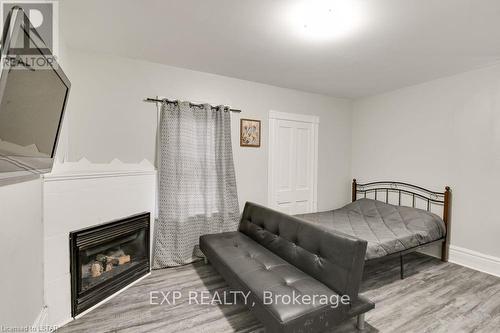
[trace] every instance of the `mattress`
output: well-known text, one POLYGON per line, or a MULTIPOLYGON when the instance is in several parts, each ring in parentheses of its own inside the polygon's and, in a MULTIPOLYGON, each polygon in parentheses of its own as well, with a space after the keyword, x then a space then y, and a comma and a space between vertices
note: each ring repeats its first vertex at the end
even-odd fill
POLYGON ((339 209, 315 213, 296 215, 297 217, 333 230, 357 237, 368 242, 367 252, 365 258, 367 260, 381 257, 440 239, 446 235, 446 229, 443 220, 435 214, 424 210, 410 207, 397 206, 374 200, 362 198, 339 209))

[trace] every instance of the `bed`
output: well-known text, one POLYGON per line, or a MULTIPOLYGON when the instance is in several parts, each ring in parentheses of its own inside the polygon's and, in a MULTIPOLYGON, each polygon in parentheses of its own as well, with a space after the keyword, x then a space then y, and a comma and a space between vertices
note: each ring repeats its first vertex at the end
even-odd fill
POLYGON ((435 192, 422 187, 402 182, 384 181, 360 184, 354 179, 352 185, 352 203, 338 209, 315 213, 296 215, 300 218, 349 235, 355 236, 368 242, 368 246, 365 261, 375 260, 395 256, 400 256, 401 272, 401 278, 404 278, 404 254, 416 251, 434 244, 441 243, 441 261, 448 261, 448 244, 450 224, 449 215, 451 192, 450 188, 446 187, 444 192, 435 192))

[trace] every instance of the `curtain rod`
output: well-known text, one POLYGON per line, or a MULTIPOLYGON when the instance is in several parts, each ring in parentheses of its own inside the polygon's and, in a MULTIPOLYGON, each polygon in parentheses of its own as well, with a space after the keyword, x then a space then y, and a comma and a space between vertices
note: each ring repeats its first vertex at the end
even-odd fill
MULTIPOLYGON (((159 102, 161 103, 165 101, 168 103, 176 103, 179 101, 164 99, 150 98, 146 98, 145 97, 144 102, 152 102, 156 103, 159 102)), ((241 113, 242 111, 238 109, 234 109, 230 108, 229 111, 237 113, 241 113)), ((202 106, 205 104, 191 103, 190 101, 190 105, 195 106, 202 106)), ((215 107, 211 105, 212 108, 216 108, 215 107)))

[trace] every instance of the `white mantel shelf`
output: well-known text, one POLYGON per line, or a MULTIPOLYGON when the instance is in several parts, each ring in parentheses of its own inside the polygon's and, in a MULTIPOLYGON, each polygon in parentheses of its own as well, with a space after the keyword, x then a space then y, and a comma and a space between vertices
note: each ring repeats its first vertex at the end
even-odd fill
POLYGON ((151 175, 156 175, 156 169, 148 160, 144 160, 139 163, 128 164, 116 159, 113 160, 109 163, 99 164, 90 162, 88 159, 83 158, 76 162, 65 162, 61 163, 55 160, 54 166, 51 173, 43 175, 44 182, 62 181, 88 179, 90 179, 136 176, 151 175))
POLYGON ((111 171, 82 171, 76 171, 64 173, 52 173, 43 175, 43 179, 45 182, 64 181, 73 180, 106 178, 115 177, 140 176, 147 175, 156 175, 157 170, 133 170, 111 171))

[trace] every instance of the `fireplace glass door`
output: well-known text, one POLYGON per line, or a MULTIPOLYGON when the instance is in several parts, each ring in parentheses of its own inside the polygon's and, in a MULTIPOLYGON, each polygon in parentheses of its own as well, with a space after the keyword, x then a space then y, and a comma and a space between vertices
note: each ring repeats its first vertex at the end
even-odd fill
POLYGON ((72 315, 75 316, 90 307, 149 272, 150 268, 150 230, 149 226, 150 214, 145 213, 121 220, 70 233, 72 289, 72 315))

